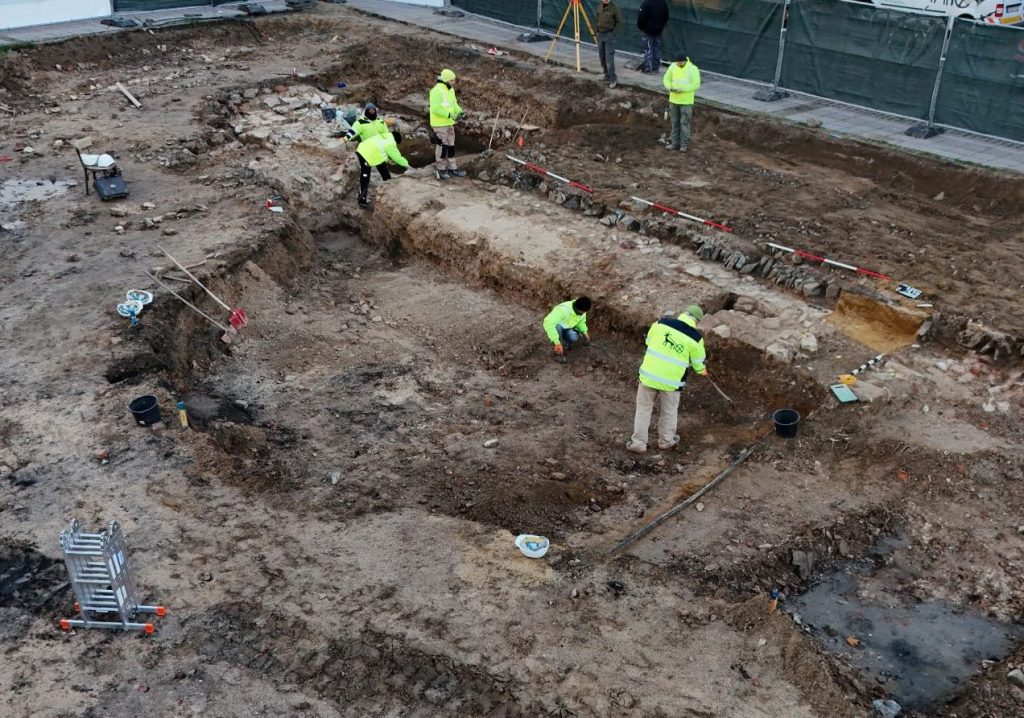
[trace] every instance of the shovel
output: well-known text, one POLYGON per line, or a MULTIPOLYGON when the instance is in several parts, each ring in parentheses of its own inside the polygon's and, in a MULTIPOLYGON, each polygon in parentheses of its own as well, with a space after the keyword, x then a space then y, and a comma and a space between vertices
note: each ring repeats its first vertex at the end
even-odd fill
POLYGON ((736 404, 728 395, 724 393, 716 383, 708 376, 703 377, 710 383, 720 396, 731 404, 736 404))
POLYGON ((244 309, 240 307, 233 309, 224 302, 203 284, 183 265, 175 258, 158 244, 157 248, 162 252, 188 277, 226 310, 230 313, 229 320, 230 326, 237 331, 247 325, 247 316, 244 309))
POLYGON ((180 295, 149 272, 145 271, 147 276, 199 315, 204 318, 224 332, 221 337, 222 342, 229 344, 232 343, 233 339, 239 335, 234 326, 227 327, 211 317, 180 295))

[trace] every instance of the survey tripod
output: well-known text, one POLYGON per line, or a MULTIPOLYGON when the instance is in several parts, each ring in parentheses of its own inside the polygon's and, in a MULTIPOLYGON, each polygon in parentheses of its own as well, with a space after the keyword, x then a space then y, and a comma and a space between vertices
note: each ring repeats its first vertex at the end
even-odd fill
POLYGON ((568 0, 566 10, 556 31, 544 61, 549 61, 557 42, 560 38, 561 33, 571 13, 573 17, 574 38, 576 55, 576 66, 577 72, 581 72, 581 17, 596 45, 597 43, 596 34, 581 0, 568 0))

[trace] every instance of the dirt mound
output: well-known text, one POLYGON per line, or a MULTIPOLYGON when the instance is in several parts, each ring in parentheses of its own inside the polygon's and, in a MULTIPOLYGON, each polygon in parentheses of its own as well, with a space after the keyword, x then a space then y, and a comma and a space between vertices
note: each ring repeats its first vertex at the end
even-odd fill
POLYGON ((507 676, 492 676, 486 668, 461 664, 446 655, 435 655, 415 647, 403 637, 389 636, 369 628, 357 635, 323 638, 324 629, 271 613, 265 613, 255 622, 249 604, 226 604, 215 608, 191 630, 187 639, 208 662, 224 661, 265 674, 276 682, 300 684, 315 691, 319 697, 341 707, 366 704, 377 714, 411 705, 429 705, 437 716, 478 716, 492 718, 516 718, 541 715, 537 706, 520 706, 513 692, 514 686, 507 676))
POLYGON ((67 603, 70 592, 66 571, 62 562, 49 558, 27 545, 16 543, 0 543, 0 608, 11 608, 22 609, 41 616, 53 616, 60 606, 67 603))
POLYGON ((31 85, 31 70, 32 62, 27 56, 24 50, 18 51, 8 50, 0 55, 0 87, 12 93, 15 97, 25 94, 31 85))

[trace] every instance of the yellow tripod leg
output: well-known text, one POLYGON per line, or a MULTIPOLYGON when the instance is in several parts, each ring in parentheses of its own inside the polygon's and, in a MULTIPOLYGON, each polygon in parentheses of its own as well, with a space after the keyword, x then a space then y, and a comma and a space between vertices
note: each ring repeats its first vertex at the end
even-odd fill
POLYGON ((587 14, 585 6, 581 6, 584 21, 585 21, 588 30, 595 44, 595 46, 598 42, 594 28, 587 14))
POLYGON ((559 38, 563 28, 567 22, 571 7, 567 5, 566 10, 557 29, 550 46, 548 52, 545 57, 545 62, 549 61, 552 53, 559 38))
POLYGON ((573 0, 574 16, 574 34, 576 54, 576 61, 577 73, 581 72, 581 55, 580 20, 580 5, 579 0, 573 0))

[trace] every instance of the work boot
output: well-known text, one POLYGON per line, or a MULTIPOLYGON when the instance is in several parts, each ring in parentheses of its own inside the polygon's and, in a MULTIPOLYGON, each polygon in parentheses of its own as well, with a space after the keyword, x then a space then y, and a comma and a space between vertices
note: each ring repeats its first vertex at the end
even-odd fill
POLYGON ((666 149, 670 151, 676 151, 680 148, 678 148, 670 144, 666 144, 666 149))
POLYGON ((452 169, 448 171, 449 177, 455 177, 459 178, 468 176, 466 170, 456 169, 452 169))
POLYGON ((370 206, 367 198, 363 196, 360 196, 357 198, 358 206, 363 209, 366 209, 370 206))
POLYGON ((631 441, 627 443, 625 448, 629 451, 633 453, 641 454, 645 454, 647 450, 646 446, 635 444, 631 441))
POLYGON ((667 451, 672 449, 679 444, 680 439, 679 435, 675 435, 671 443, 667 444, 663 444, 659 442, 658 446, 659 450, 667 451))
POLYGON ((681 152, 687 152, 688 150, 688 148, 684 146, 683 146, 679 148, 680 153, 681 152))
POLYGON ((617 86, 617 82, 615 81, 611 81, 609 85, 609 89, 615 89, 617 86))
POLYGON ((438 169, 435 173, 437 179, 443 181, 449 179, 449 170, 438 169))

